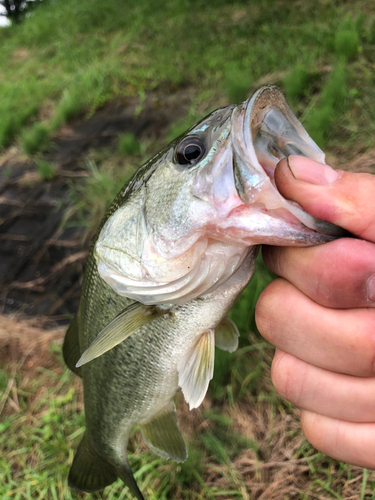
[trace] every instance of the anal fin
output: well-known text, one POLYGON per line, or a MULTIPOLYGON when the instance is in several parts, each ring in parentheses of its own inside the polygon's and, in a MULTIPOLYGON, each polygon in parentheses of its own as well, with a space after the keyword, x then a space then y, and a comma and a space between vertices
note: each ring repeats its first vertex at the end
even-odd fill
POLYGON ((81 356, 79 344, 78 316, 77 314, 70 324, 65 336, 63 346, 63 357, 65 362, 69 369, 77 375, 81 377, 81 369, 76 367, 76 364, 80 357, 81 356))
POLYGON ((208 388, 209 382, 212 379, 214 370, 214 358, 215 336, 213 328, 202 333, 193 349, 187 353, 185 357, 181 359, 177 367, 179 375, 179 384, 190 409, 199 407, 205 396, 208 388))
POLYGON ((184 462, 187 457, 187 449, 186 444, 180 430, 173 401, 172 401, 149 422, 140 426, 141 432, 144 440, 151 450, 163 458, 171 459, 177 462, 184 462))

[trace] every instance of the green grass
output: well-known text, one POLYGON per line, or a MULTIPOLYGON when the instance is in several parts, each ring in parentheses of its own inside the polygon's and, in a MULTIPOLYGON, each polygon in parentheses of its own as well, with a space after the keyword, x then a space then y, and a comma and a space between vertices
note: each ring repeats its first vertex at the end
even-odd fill
POLYGON ((359 37, 357 33, 354 29, 352 30, 347 29, 345 30, 341 30, 336 33, 335 40, 335 50, 338 55, 341 56, 347 60, 352 60, 357 54, 359 50, 359 37))
POLYGON ((357 55, 360 49, 360 37, 359 33, 364 29, 365 15, 363 11, 360 15, 356 15, 355 17, 348 15, 342 20, 341 25, 335 34, 334 43, 334 48, 339 57, 348 61, 353 60, 357 55))
MULTIPOLYGON (((354 6, 348 3, 337 6, 332 2, 305 2, 302 9, 297 9, 284 0, 261 0, 251 3, 243 1, 231 2, 217 1, 209 3, 198 0, 171 0, 166 3, 154 4, 148 0, 130 1, 123 5, 114 0, 103 3, 98 0, 77 2, 68 1, 43 5, 20 24, 0 30, 2 77, 0 81, 1 102, 0 148, 19 136, 26 152, 31 154, 45 146, 45 141, 63 124, 77 116, 86 116, 109 100, 126 95, 143 96, 150 91, 164 92, 168 89, 189 86, 194 87, 196 96, 202 93, 211 104, 243 100, 267 74, 271 82, 284 84, 290 96, 312 98, 316 93, 316 85, 306 85, 307 74, 314 74, 324 67, 335 66, 338 58, 346 59, 349 86, 358 81, 368 85, 373 96, 374 76, 370 74, 372 60, 367 57, 374 43, 373 30, 375 16, 371 9, 371 0, 362 0, 354 6), (367 10, 368 16, 358 16, 358 12, 367 10), (51 104, 45 117, 46 102, 51 104)), ((334 125, 332 135, 339 133, 341 127, 334 125)), ((361 133, 368 139, 369 133, 364 126, 361 133)))
POLYGON ((297 100, 305 95, 310 75, 306 67, 299 63, 297 63, 287 75, 283 81, 283 86, 285 90, 287 98, 290 100, 291 104, 297 100))
POLYGON ((53 179, 56 175, 56 168, 55 164, 48 162, 44 160, 38 160, 37 163, 37 169, 39 174, 42 179, 49 180, 53 179))
MULTIPOLYGON (((66 481, 66 473, 69 461, 70 447, 82 430, 84 419, 81 409, 82 405, 77 405, 78 400, 76 392, 72 386, 72 376, 67 372, 57 374, 53 371, 41 368, 36 371, 36 376, 23 387, 20 374, 10 374, 16 378, 18 399, 20 407, 19 411, 15 413, 2 418, 1 425, 0 440, 2 452, 0 459, 0 495, 1 499, 41 498, 61 498, 59 492, 66 481), (38 390, 40 394, 40 398, 33 399, 38 390), (43 383, 47 389, 43 390, 43 383)), ((64 498, 69 499, 74 497, 68 490, 64 498)))
POLYGON ((244 67, 235 63, 233 64, 228 64, 226 67, 226 71, 224 77, 225 86, 224 89, 228 98, 229 102, 234 103, 238 103, 245 100, 249 94, 252 82, 252 76, 250 71, 248 67, 244 67))
MULTIPOLYGON (((235 404, 212 400, 212 390, 201 408, 190 413, 180 393, 177 399, 178 413, 182 430, 188 443, 189 457, 185 463, 178 464, 159 458, 147 449, 138 432, 134 433, 128 447, 129 461, 139 486, 146 498, 153 500, 168 499, 182 500, 236 498, 250 500, 255 494, 266 493, 278 482, 280 491, 286 486, 292 488, 287 475, 292 474, 294 496, 284 498, 317 499, 345 499, 350 497, 375 500, 375 473, 337 462, 317 452, 301 437, 296 411, 270 388, 269 371, 273 350, 267 343, 255 342, 254 336, 250 335, 251 349, 241 348, 238 354, 249 375, 255 372, 261 358, 264 372, 252 389, 240 398, 235 397, 235 404)), ((67 476, 74 452, 84 432, 82 389, 79 379, 64 368, 61 356, 61 344, 51 343, 49 353, 40 358, 35 348, 35 361, 41 365, 31 374, 28 367, 34 358, 29 345, 24 343, 28 353, 24 359, 22 351, 17 365, 0 366, 0 406, 2 411, 0 425, 0 495, 2 499, 72 500, 79 498, 91 498, 95 500, 128 499, 128 492, 120 480, 101 492, 89 496, 76 494, 67 487, 67 476), (5 392, 11 378, 14 382, 12 391, 5 392)))
POLYGON ((33 127, 24 130, 20 140, 23 149, 28 155, 32 155, 43 148, 46 144, 50 138, 50 134, 47 127, 41 123, 36 123, 33 127))
MULTIPOLYGON (((116 162, 111 155, 109 163, 104 163, 104 168, 99 168, 94 160, 87 158, 86 165, 86 169, 88 176, 85 182, 78 183, 74 181, 70 183, 71 214, 67 218, 66 225, 77 225, 85 226, 91 235, 99 224, 105 211, 115 196, 134 172, 136 168, 131 164, 120 165, 117 157, 116 162)), ((83 234, 82 239, 83 241, 88 234, 83 234)))
POLYGON ((327 140, 330 136, 335 123, 343 113, 347 104, 347 100, 348 93, 346 85, 347 75, 347 69, 344 62, 339 62, 324 83, 321 92, 319 104, 313 108, 306 118, 306 125, 312 138, 322 147, 326 144, 327 140))
POLYGON ((122 155, 126 156, 127 155, 139 155, 141 151, 141 146, 139 142, 136 138, 133 133, 129 132, 130 133, 123 134, 118 137, 118 152, 122 155))

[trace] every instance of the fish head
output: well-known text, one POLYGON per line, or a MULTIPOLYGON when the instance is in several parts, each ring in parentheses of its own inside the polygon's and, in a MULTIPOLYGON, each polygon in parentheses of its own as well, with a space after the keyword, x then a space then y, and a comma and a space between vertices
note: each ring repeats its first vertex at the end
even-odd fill
POLYGON ((239 105, 232 105, 215 111, 175 140, 141 169, 117 198, 118 207, 109 217, 101 230, 95 248, 99 274, 118 293, 147 304, 163 303, 182 303, 212 291, 230 278, 241 265, 253 246, 260 244, 307 246, 323 243, 342 235, 342 229, 308 215, 296 203, 286 200, 277 190, 274 179, 274 170, 279 160, 291 154, 302 155, 324 163, 324 154, 308 135, 289 107, 280 90, 272 85, 260 89, 249 99, 239 105))

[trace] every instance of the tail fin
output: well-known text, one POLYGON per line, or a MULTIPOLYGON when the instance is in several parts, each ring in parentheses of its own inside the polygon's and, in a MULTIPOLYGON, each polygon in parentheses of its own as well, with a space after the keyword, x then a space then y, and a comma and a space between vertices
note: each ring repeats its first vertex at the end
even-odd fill
POLYGON ((121 466, 121 470, 117 471, 117 469, 97 454, 93 448, 90 441, 85 433, 79 445, 71 467, 68 479, 69 486, 78 492, 84 491, 90 493, 100 490, 111 484, 119 477, 123 480, 135 497, 139 500, 145 500, 137 485, 129 465, 127 462, 121 466))

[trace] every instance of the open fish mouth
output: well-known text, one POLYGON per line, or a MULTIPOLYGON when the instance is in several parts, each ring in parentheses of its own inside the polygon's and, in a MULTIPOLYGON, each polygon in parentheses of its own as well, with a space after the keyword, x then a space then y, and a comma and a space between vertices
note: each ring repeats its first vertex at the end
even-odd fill
POLYGON ((232 125, 233 160, 235 184, 240 197, 244 202, 244 207, 235 210, 233 215, 236 220, 234 226, 239 228, 244 242, 265 243, 276 245, 315 245, 345 235, 345 231, 332 224, 315 218, 303 211, 296 203, 286 200, 277 190, 274 179, 275 166, 281 159, 293 154, 308 157, 321 163, 325 163, 325 155, 310 137, 294 114, 280 90, 275 86, 268 86, 260 89, 240 106, 233 110, 232 125), (239 211, 243 216, 240 222, 239 211), (249 235, 244 234, 247 228, 249 235))

